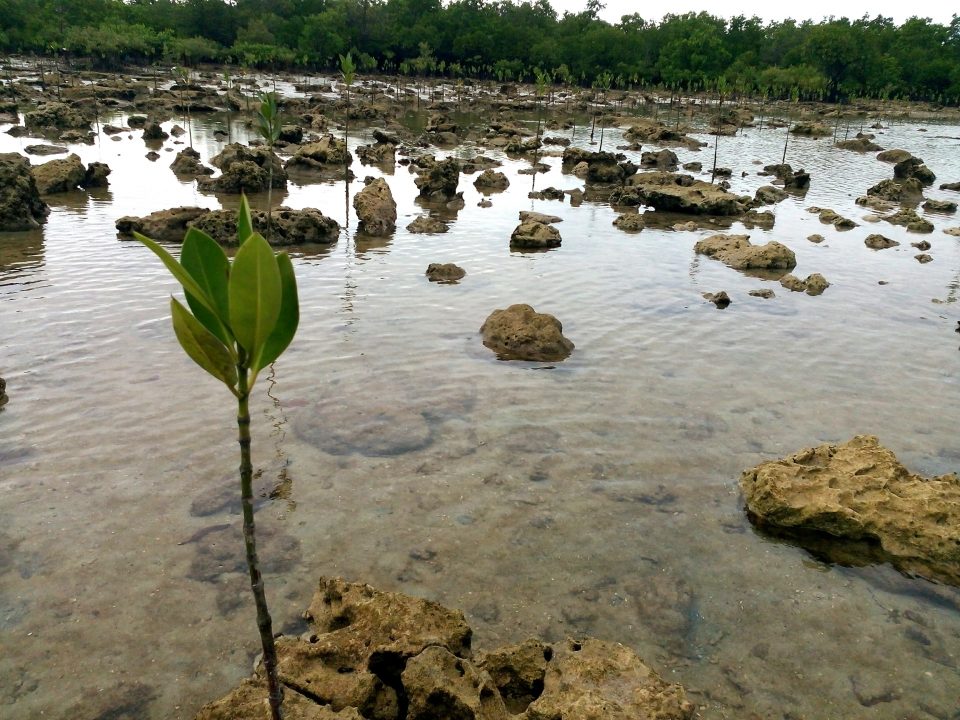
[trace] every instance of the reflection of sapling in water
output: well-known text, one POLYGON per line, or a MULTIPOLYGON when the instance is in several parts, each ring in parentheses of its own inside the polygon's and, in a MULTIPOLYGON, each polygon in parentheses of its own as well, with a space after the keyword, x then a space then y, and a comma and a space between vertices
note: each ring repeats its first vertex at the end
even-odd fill
POLYGON ((277 656, 257 553, 252 495, 252 476, 249 401, 250 391, 260 370, 274 362, 291 342, 298 325, 299 311, 296 281, 291 261, 285 253, 275 255, 264 238, 254 233, 248 204, 244 196, 238 213, 237 238, 240 247, 232 264, 216 241, 195 228, 188 229, 183 243, 180 262, 149 238, 136 234, 137 238, 157 255, 183 287, 189 309, 171 297, 171 308, 174 331, 181 345, 191 359, 228 387, 238 401, 238 433, 241 455, 240 476, 246 558, 256 607, 273 720, 281 720, 282 691, 277 674, 277 656))

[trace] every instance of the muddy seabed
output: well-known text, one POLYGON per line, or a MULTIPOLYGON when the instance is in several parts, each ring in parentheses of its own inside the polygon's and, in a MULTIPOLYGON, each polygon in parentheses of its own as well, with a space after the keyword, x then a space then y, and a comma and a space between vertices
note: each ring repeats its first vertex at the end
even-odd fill
MULTIPOLYGON (((530 186, 584 187, 551 156, 547 175, 519 175, 530 164, 493 150, 512 186, 482 209, 470 175, 460 177, 466 204, 445 235, 413 235, 402 228, 424 210, 406 168, 385 175, 399 206, 398 231, 387 240, 359 237, 343 182, 289 187, 278 199, 290 207, 317 207, 347 226, 336 245, 294 250, 303 312, 298 338, 253 398, 255 457, 262 499, 257 517, 275 626, 296 633, 319 575, 339 575, 463 608, 481 649, 537 635, 551 641, 583 633, 628 644, 668 680, 683 682, 704 718, 955 718, 960 696, 960 592, 885 567, 840 567, 755 532, 744 516, 736 480, 743 469, 815 444, 874 433, 912 470, 929 476, 957 469, 960 398, 955 302, 960 275, 958 240, 943 233, 956 219, 927 212, 937 229, 925 237, 866 221, 854 198, 893 172, 891 166, 817 140, 791 137, 787 160, 812 174, 810 192, 774 205, 775 228, 746 230, 755 244, 777 239, 796 252, 798 277, 819 271, 832 283, 820 298, 792 292, 694 254, 692 245, 712 230, 620 232, 609 204, 528 200, 530 186), (478 330, 490 311, 523 302, 557 316, 577 350, 558 365, 499 362, 480 342, 478 330), (519 209, 560 215, 563 247, 541 254, 509 252, 519 209), (458 285, 434 286, 423 275, 430 262, 457 262, 468 274, 458 285), (832 208, 861 225, 841 233, 804 210, 811 205, 832 208), (862 243, 874 231, 899 241, 901 247, 875 252, 862 243), (910 241, 929 239, 934 263, 919 264, 910 241), (700 296, 721 289, 734 300, 723 312, 700 296), (748 290, 770 287, 771 300, 747 296, 748 290)), ((0 415, 0 713, 9 718, 186 718, 248 674, 258 647, 240 543, 232 398, 181 354, 169 325, 166 297, 178 288, 144 247, 115 238, 115 218, 181 205, 220 205, 171 173, 172 151, 150 163, 139 130, 70 150, 113 167, 110 190, 54 197, 45 229, 0 238, 0 326, 9 404, 0 415)), ((877 143, 910 150, 947 182, 960 180, 960 127, 903 119, 877 134, 877 143)), ((746 194, 769 182, 755 171, 780 159, 784 130, 745 129, 742 136, 720 139, 719 164, 733 168, 732 191, 746 194)), ((205 163, 224 146, 212 136, 224 118, 210 115, 193 122, 193 140, 205 163)), ((355 163, 349 197, 383 170, 355 163)), ((700 135, 712 145, 701 152, 677 149, 680 160, 711 165, 713 137, 700 135)), ((0 152, 19 151, 37 139, 13 139, 2 126, 0 152)), ((606 130, 605 147, 623 143, 622 131, 606 130)), ((573 144, 587 146, 590 132, 577 128, 573 144)), ((445 154, 472 155, 469 142, 445 154)), ((369 143, 369 127, 350 142, 369 143)))

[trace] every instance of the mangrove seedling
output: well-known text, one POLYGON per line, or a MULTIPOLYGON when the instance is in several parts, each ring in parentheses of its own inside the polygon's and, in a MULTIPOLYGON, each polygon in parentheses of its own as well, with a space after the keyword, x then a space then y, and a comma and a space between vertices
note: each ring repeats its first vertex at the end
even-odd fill
POLYGON ((345 55, 339 55, 342 79, 346 88, 346 109, 345 114, 344 137, 345 149, 344 160, 345 166, 347 163, 348 131, 350 112, 350 89, 355 79, 356 71, 356 66, 351 53, 349 52, 345 55))
POLYGON ((282 128, 276 93, 269 92, 260 94, 260 107, 257 117, 257 131, 269 148, 271 155, 268 166, 267 209, 267 240, 271 240, 272 220, 273 149, 280 136, 282 128))
POLYGON ((285 253, 275 255, 266 240, 254 231, 246 196, 241 201, 237 222, 238 250, 232 264, 218 243, 197 228, 190 228, 185 235, 179 262, 153 240, 136 233, 136 238, 156 254, 183 288, 188 307, 172 297, 170 303, 174 333, 187 355, 203 369, 226 386, 238 402, 237 420, 240 455, 240 481, 244 544, 249 577, 255 603, 272 719, 281 720, 282 688, 278 679, 276 647, 257 553, 253 501, 249 397, 259 372, 274 362, 288 346, 295 334, 300 319, 296 281, 292 263, 285 253))

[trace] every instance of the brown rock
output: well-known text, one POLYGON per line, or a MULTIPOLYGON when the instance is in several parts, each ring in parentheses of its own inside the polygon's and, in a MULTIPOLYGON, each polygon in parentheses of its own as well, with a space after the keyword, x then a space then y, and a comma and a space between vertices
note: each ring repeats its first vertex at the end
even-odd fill
POLYGON ((467 660, 457 657, 444 648, 433 646, 408 661, 401 677, 404 690, 408 700, 407 720, 439 720, 443 718, 455 718, 459 720, 508 720, 509 713, 489 674, 479 669, 467 660))
POLYGON ((533 211, 525 211, 521 210, 519 213, 519 218, 521 222, 528 221, 532 221, 547 224, 562 222, 562 218, 558 216, 541 213, 533 211))
POLYGON ((426 275, 431 282, 437 282, 443 284, 453 284, 463 278, 466 274, 464 269, 455 264, 451 263, 439 264, 441 263, 431 263, 426 270, 426 275))
POLYGON ((857 137, 846 140, 837 142, 836 147, 857 152, 868 152, 883 151, 882 147, 872 142, 872 138, 858 133, 857 137))
POLYGON ((645 226, 644 218, 641 214, 634 212, 621 213, 613 222, 613 225, 626 232, 638 232, 643 230, 645 226))
POLYGON ((877 159, 881 161, 895 164, 907 159, 913 157, 911 153, 905 150, 899 149, 891 149, 878 153, 877 159))
POLYGON ((871 234, 865 239, 864 244, 869 248, 876 250, 886 249, 892 247, 899 246, 900 243, 879 234, 871 234))
POLYGON ((958 206, 956 202, 930 199, 924 202, 922 206, 924 210, 947 213, 952 213, 956 212, 958 206))
POLYGON ((396 230, 397 206, 389 187, 383 177, 372 180, 368 180, 364 188, 354 196, 353 202, 359 221, 358 232, 376 236, 384 236, 392 233, 396 230))
POLYGON ((695 244, 695 252, 720 260, 734 269, 743 270, 757 269, 788 270, 796 266, 796 259, 792 250, 774 240, 758 247, 751 244, 747 235, 729 235, 717 234, 699 241, 695 244))
POLYGON ((511 233, 510 245, 512 249, 541 249, 557 247, 561 246, 561 237, 559 231, 550 225, 534 221, 524 221, 511 233))
POLYGON ((765 289, 758 289, 749 291, 748 295, 765 299, 770 299, 775 297, 775 294, 773 290, 764 288, 765 289))
POLYGON ((31 171, 31 167, 27 159, 17 153, 2 153, 0 157, 0 232, 7 232, 29 230, 39 228, 41 223, 45 222, 50 210, 47 204, 41 199, 35 178, 31 171))
POLYGON ((406 230, 412 233, 424 234, 429 233, 444 233, 448 231, 448 227, 446 223, 436 218, 426 215, 421 215, 406 226, 406 230))
POLYGON ((688 720, 694 717, 695 706, 686 699, 682 687, 665 681, 650 668, 631 650, 621 645, 593 639, 571 640, 553 645, 553 655, 545 675, 543 693, 527 708, 526 719, 531 720, 627 720, 654 717, 658 720, 688 720))
POLYGON ((480 330, 483 337, 483 344, 495 352, 500 359, 554 362, 567 358, 575 345, 562 334, 562 325, 553 315, 538 313, 530 306, 525 304, 516 304, 504 309, 495 310, 486 320, 480 330))
POLYGON ((741 198, 707 182, 696 180, 688 175, 663 172, 644 172, 628 177, 626 183, 627 187, 615 190, 610 197, 610 204, 615 205, 649 205, 658 210, 696 214, 705 214, 729 216, 742 214, 749 208, 750 198, 741 198))
POLYGON ((500 172, 489 169, 482 172, 474 181, 474 187, 480 192, 485 193, 500 192, 506 190, 509 186, 509 180, 506 175, 500 172))
POLYGON ((719 309, 724 309, 731 304, 731 300, 725 290, 715 293, 703 293, 703 297, 708 301, 714 304, 719 309))
MULTIPOLYGON (((867 196, 898 203, 902 203, 915 205, 923 200, 923 186, 917 179, 911 177, 900 181, 892 179, 885 179, 867 190, 867 196)), ((868 205, 867 199, 858 198, 857 203, 861 205, 868 205)))
POLYGON ((933 261, 933 257, 926 253, 922 253, 914 256, 917 261, 922 264, 926 264, 933 261))
MULTIPOLYGON (((339 226, 337 222, 327 217, 316 208, 305 208, 297 210, 281 206, 273 209, 268 223, 268 216, 266 212, 257 210, 251 212, 254 229, 268 239, 271 244, 280 246, 307 244, 328 244, 336 242, 339 236, 339 226)), ((206 212, 189 222, 190 226, 203 230, 218 242, 224 245, 236 245, 236 212, 231 210, 219 210, 206 212)))
POLYGON ((33 167, 32 172, 35 179, 37 188, 41 195, 57 194, 77 190, 86 179, 86 171, 78 155, 72 154, 64 159, 52 160, 33 167))
POLYGON ((809 295, 814 296, 821 295, 830 284, 820 273, 813 273, 803 280, 791 274, 787 274, 780 279, 780 284, 785 288, 794 292, 805 292, 809 295))
POLYGON ((774 204, 779 202, 788 197, 788 193, 781 189, 771 185, 766 185, 757 189, 755 196, 755 201, 759 204, 774 204))
POLYGON ((549 661, 553 656, 552 648, 538 639, 531 638, 515 645, 506 646, 493 651, 480 654, 476 659, 476 665, 489 674, 497 688, 508 710, 513 714, 522 713, 542 692, 544 679, 549 661))
POLYGON ((960 479, 954 474, 928 478, 911 473, 873 436, 859 435, 841 445, 826 444, 806 449, 784 459, 764 463, 743 473, 739 481, 750 516, 758 525, 786 530, 812 532, 832 539, 839 543, 875 543, 882 558, 890 561, 901 570, 960 585, 960 479))
POLYGON ((205 208, 193 207, 181 207, 157 211, 143 217, 125 216, 116 221, 116 227, 121 237, 132 237, 132 232, 138 232, 154 240, 170 242, 182 242, 190 222, 211 211, 205 208))
MULTIPOLYGON (((248 678, 241 681, 240 685, 224 697, 203 707, 195 716, 195 720, 270 720, 271 716, 268 701, 268 691, 265 680, 258 678, 248 678)), ((338 712, 327 706, 316 704, 297 692, 287 689, 284 695, 282 707, 285 720, 364 720, 355 708, 346 708, 338 712)))
POLYGON ((186 148, 176 155, 176 157, 170 167, 173 172, 179 176, 192 177, 203 175, 210 175, 214 173, 213 169, 205 166, 200 162, 200 153, 191 148, 186 148))

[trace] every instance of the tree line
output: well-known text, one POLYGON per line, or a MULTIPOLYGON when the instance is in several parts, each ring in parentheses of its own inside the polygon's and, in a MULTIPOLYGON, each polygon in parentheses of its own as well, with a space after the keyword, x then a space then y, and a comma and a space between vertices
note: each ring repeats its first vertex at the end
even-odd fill
POLYGON ((9 53, 64 53, 90 59, 97 67, 110 68, 126 63, 173 63, 230 62, 257 68, 319 70, 333 66, 339 55, 351 52, 362 72, 533 80, 539 71, 557 83, 591 85, 601 78, 618 88, 661 86, 687 91, 733 91, 834 100, 853 97, 898 98, 956 104, 960 101, 960 15, 944 26, 916 16, 898 25, 887 17, 770 22, 742 15, 728 20, 703 12, 668 15, 658 22, 645 21, 638 13, 623 16, 617 24, 599 19, 600 0, 588 0, 582 12, 558 14, 547 0, 516 2, 503 0, 409 0, 0 0, 0 50, 9 53))

